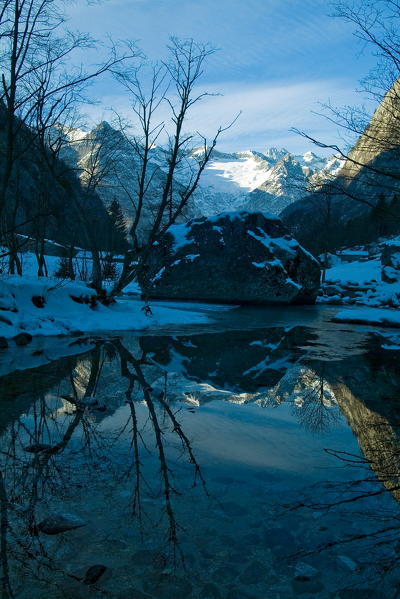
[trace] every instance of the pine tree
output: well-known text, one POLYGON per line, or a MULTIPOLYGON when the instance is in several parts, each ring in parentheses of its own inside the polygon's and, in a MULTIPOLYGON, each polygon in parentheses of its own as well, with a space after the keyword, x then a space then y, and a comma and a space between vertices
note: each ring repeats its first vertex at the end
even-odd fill
POLYGON ((57 269, 55 273, 55 277, 64 279, 71 278, 69 279, 73 279, 75 278, 74 273, 71 273, 71 267, 69 259, 66 257, 61 257, 58 262, 57 267, 57 269))
POLYGON ((108 206, 108 213, 110 218, 112 230, 109 249, 119 252, 125 251, 127 244, 127 225, 120 203, 115 197, 108 206))

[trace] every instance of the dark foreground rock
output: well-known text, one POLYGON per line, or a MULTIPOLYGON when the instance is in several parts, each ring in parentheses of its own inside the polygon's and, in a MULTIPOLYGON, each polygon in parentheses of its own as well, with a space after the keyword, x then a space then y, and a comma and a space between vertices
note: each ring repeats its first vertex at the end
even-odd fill
POLYGON ((23 332, 18 334, 14 337, 13 338, 17 346, 23 346, 28 344, 32 341, 33 337, 28 333, 23 332))
POLYGON ((140 284, 150 297, 246 304, 306 304, 315 302, 320 282, 320 269, 318 261, 310 254, 291 236, 278 218, 262 213, 237 212, 222 214, 216 217, 196 219, 186 224, 171 226, 161 240, 154 245, 146 268, 142 268, 140 284))

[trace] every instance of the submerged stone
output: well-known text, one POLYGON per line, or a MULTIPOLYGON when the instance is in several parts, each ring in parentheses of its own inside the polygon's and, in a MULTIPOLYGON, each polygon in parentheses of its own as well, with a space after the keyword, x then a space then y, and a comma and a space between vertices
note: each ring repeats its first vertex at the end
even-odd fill
POLYGON ((23 332, 13 337, 13 339, 18 346, 23 346, 29 344, 32 340, 33 336, 28 333, 23 332))
POLYGON ((54 514, 48 517, 39 523, 37 528, 41 532, 48 535, 53 535, 58 534, 79 528, 84 527, 87 523, 77 516, 70 514, 64 513, 66 514, 54 514))
POLYGON ((103 565, 94 565, 90 567, 89 567, 85 574, 83 581, 84 584, 89 585, 96 583, 102 576, 105 572, 107 569, 107 567, 103 565))
POLYGON ((337 559, 339 564, 343 569, 348 570, 354 572, 358 567, 357 563, 346 555, 339 555, 337 559))

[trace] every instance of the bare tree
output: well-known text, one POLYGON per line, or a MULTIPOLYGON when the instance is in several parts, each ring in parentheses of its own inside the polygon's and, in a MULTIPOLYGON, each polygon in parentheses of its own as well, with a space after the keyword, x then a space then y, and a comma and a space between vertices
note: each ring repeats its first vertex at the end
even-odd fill
POLYGON ((76 52, 94 47, 95 43, 87 34, 69 32, 65 27, 65 18, 61 9, 63 4, 56 0, 8 0, 0 13, 0 37, 2 45, 0 60, 1 75, 0 110, 5 132, 4 166, 0 186, 0 216, 3 232, 11 240, 9 245, 15 245, 15 221, 12 208, 16 201, 17 190, 10 189, 18 162, 33 145, 42 150, 45 157, 56 156, 61 148, 50 134, 57 122, 67 122, 79 103, 84 100, 86 86, 95 78, 118 67, 126 59, 135 55, 132 44, 120 55, 114 45, 110 47, 107 59, 89 71, 81 65, 74 66, 73 61, 76 52), (11 217, 7 222, 6 213, 10 213, 11 217), (27 127, 31 135, 25 134, 27 127))
POLYGON ((191 39, 183 41, 172 37, 169 49, 169 59, 161 64, 153 67, 147 92, 140 71, 128 72, 117 78, 131 95, 133 111, 137 119, 140 133, 130 142, 137 170, 137 184, 134 191, 127 191, 134 207, 134 217, 130 230, 131 248, 126 252, 121 275, 113 290, 114 294, 120 291, 137 276, 139 267, 145 266, 150 248, 183 213, 198 186, 202 174, 222 133, 232 126, 234 121, 225 127, 220 126, 211 140, 199 133, 187 133, 185 127, 192 108, 204 98, 210 95, 206 92, 199 92, 197 88, 202 75, 205 61, 215 51, 207 45, 197 43, 191 39), (151 162, 152 152, 163 131, 167 131, 168 139, 162 167, 151 162), (160 187, 155 204, 151 199, 152 185, 156 176, 160 182, 160 187), (158 116, 160 106, 166 104, 169 112, 169 121, 160 120, 158 116), (143 236, 144 214, 146 208, 152 210, 152 217, 143 236), (192 149, 201 145, 194 161, 192 155, 192 149))
POLYGON ((293 129, 320 148, 332 150, 344 160, 344 165, 335 181, 329 183, 330 191, 373 208, 381 191, 392 194, 398 190, 400 182, 400 171, 398 159, 400 143, 400 39, 399 31, 400 17, 400 3, 396 0, 378 0, 374 2, 370 0, 341 0, 334 3, 334 17, 339 18, 354 26, 354 34, 365 47, 371 48, 377 60, 375 67, 360 83, 360 93, 377 107, 371 119, 370 109, 362 105, 354 107, 350 106, 337 107, 329 103, 322 106, 323 116, 338 126, 343 134, 343 148, 336 143, 325 142, 297 129, 293 129), (363 194, 358 187, 353 188, 351 184, 357 177, 362 179, 362 183, 367 192, 363 194))

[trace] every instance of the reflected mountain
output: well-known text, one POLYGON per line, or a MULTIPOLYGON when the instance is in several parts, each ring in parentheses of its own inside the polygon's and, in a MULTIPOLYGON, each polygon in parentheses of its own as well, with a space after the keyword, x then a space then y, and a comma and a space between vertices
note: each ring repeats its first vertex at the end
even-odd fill
POLYGON ((398 352, 384 349, 378 337, 371 337, 369 350, 361 356, 348 359, 344 362, 327 364, 325 371, 326 377, 332 387, 337 403, 356 437, 367 462, 378 478, 398 502, 400 502, 400 373, 398 352))

